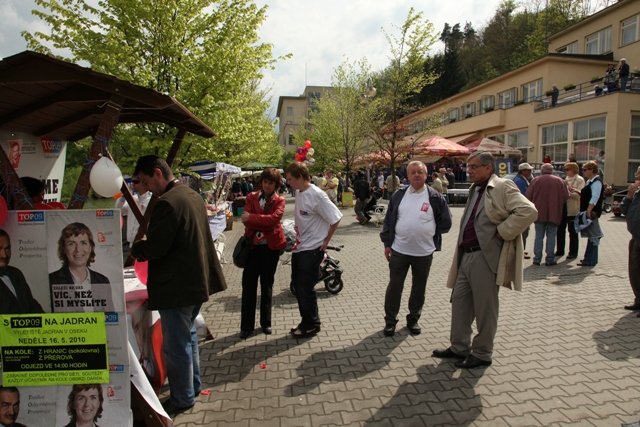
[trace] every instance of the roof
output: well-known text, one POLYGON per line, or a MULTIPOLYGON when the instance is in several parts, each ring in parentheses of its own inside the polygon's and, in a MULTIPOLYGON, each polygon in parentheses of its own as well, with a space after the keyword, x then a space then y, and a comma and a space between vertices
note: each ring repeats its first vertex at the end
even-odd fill
POLYGON ((15 132, 24 132, 40 137, 46 137, 57 140, 74 141, 93 135, 98 128, 106 105, 115 103, 122 106, 117 123, 135 123, 152 122, 163 123, 203 137, 215 137, 215 132, 174 98, 151 89, 133 84, 124 80, 29 50, 0 60, 0 129, 15 132))

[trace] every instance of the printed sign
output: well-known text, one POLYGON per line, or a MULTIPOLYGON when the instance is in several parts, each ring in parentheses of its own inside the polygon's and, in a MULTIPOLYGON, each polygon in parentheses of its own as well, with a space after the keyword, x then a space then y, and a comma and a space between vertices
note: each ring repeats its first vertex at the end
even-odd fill
POLYGON ((109 383, 109 371, 107 361, 107 339, 104 313, 74 313, 72 314, 42 314, 4 315, 0 316, 0 341, 2 345, 0 355, 2 359, 2 382, 4 386, 34 386, 68 384, 109 383))

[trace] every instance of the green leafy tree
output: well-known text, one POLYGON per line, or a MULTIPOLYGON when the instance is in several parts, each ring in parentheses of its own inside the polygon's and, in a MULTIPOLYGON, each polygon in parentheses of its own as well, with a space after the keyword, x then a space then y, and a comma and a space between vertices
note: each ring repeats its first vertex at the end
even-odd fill
MULTIPOLYGON (((266 7, 259 8, 249 0, 102 0, 94 7, 89 0, 34 0, 40 8, 32 13, 48 24, 50 32, 22 33, 30 49, 49 54, 62 52, 71 61, 89 64, 92 68, 175 97, 218 133, 215 139, 206 139, 188 134, 185 138, 176 165, 184 167, 193 160, 205 159, 240 164, 252 160, 268 163, 280 160, 281 154, 272 123, 265 114, 269 101, 266 93, 258 89, 263 70, 273 66, 272 45, 259 42, 258 30, 265 18, 266 7)), ((176 131, 162 124, 119 125, 110 147, 113 156, 126 171, 139 155, 153 153, 165 156, 176 131)))
POLYGON ((423 87, 434 80, 436 76, 424 74, 424 63, 430 49, 437 39, 433 31, 433 25, 418 12, 411 8, 402 26, 398 28, 398 34, 393 35, 385 32, 385 36, 389 45, 391 64, 376 78, 375 85, 378 89, 378 94, 372 101, 372 109, 375 113, 372 120, 371 135, 377 146, 389 155, 391 172, 395 174, 395 166, 401 155, 397 144, 400 138, 408 132, 401 124, 401 118, 414 111, 418 108, 414 101, 423 87))
POLYGON ((372 115, 372 105, 369 101, 375 93, 375 89, 371 85, 370 65, 364 59, 356 62, 345 61, 335 69, 332 79, 333 90, 319 100, 316 111, 310 115, 310 123, 313 130, 312 137, 315 151, 322 155, 317 156, 318 161, 322 161, 322 167, 344 170, 349 178, 357 157, 363 154, 364 148, 370 129, 370 119, 372 115))

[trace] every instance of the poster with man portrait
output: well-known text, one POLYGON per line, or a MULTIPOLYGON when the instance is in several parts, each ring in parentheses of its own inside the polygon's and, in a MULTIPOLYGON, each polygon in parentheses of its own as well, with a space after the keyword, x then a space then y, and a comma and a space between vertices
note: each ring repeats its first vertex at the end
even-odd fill
MULTIPOLYGON (((62 384, 46 386, 30 384, 18 384, 6 392, 12 399, 19 395, 19 412, 15 421, 31 427, 76 425, 71 422, 91 421, 98 426, 131 426, 129 362, 126 313, 124 295, 120 221, 118 210, 101 210, 15 211, 10 211, 4 225, 0 229, 0 270, 11 271, 10 280, 0 283, 0 296, 6 291, 21 301, 29 293, 35 302, 30 305, 13 305, 1 314, 58 313, 68 316, 74 313, 104 312, 106 334, 109 381, 103 384, 62 384)), ((48 344, 47 354, 55 354, 61 364, 72 354, 76 360, 78 352, 65 345, 59 346, 48 344)), ((70 336, 60 336, 58 342, 70 343, 70 336)))

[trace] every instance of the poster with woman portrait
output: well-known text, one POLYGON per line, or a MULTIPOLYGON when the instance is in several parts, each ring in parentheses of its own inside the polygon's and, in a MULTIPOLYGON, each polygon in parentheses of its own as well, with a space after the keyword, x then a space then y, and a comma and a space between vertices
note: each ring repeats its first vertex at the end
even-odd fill
POLYGON ((124 311, 124 293, 120 239, 120 222, 118 210, 65 210, 47 212, 48 279, 50 287, 52 312, 120 312, 124 311))

